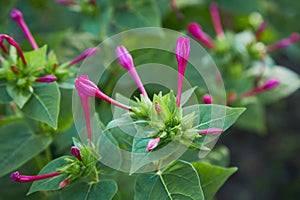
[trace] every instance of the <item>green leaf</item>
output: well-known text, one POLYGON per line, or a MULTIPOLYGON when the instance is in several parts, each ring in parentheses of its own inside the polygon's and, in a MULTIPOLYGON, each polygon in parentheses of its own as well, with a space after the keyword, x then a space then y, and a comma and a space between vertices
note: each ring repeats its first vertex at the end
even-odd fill
MULTIPOLYGON (((54 177, 41 180, 33 182, 27 194, 28 195, 33 193, 37 191, 43 191, 54 190, 58 190, 60 182, 67 178, 67 175, 62 174, 54 177)), ((67 165, 67 161, 66 163, 65 158, 73 158, 70 156, 63 156, 53 160, 50 162, 45 166, 44 165, 43 169, 37 174, 40 175, 51 173, 57 171, 57 169, 66 165, 67 165)))
POLYGON ((135 198, 133 198, 137 200, 144 199, 142 200, 159 199, 185 199, 200 200, 204 200, 204 196, 201 187, 199 178, 197 173, 193 166, 189 163, 181 161, 179 161, 172 165, 162 172, 156 173, 141 174, 137 178, 135 189, 135 198))
POLYGON ((1 137, 0 138, 0 169, 1 167, 0 176, 1 176, 9 172, 18 168, 31 159, 37 155, 50 145, 52 138, 48 136, 34 134, 24 123, 18 122, 16 123, 12 123, 6 126, 0 128, 1 137))
POLYGON ((24 108, 23 107, 25 104, 30 98, 32 94, 29 90, 28 88, 23 88, 17 87, 15 83, 8 83, 7 86, 7 92, 9 95, 20 108, 24 108))
POLYGON ((183 92, 181 96, 181 106, 185 105, 188 101, 196 89, 198 87, 194 87, 192 88, 191 88, 183 92))
POLYGON ((9 95, 6 88, 7 83, 0 83, 0 95, 1 93, 0 98, 0 103, 7 103, 11 101, 12 101, 12 99, 9 95))
POLYGON ((25 58, 27 63, 27 67, 31 69, 34 69, 38 67, 44 67, 44 66, 46 63, 46 57, 47 49, 47 45, 42 46, 44 47, 39 48, 39 49, 24 53, 25 58))
POLYGON ((60 132, 65 131, 70 128, 70 127, 73 123, 73 119, 72 104, 72 90, 68 89, 64 89, 60 88, 61 99, 59 111, 58 121, 58 125, 57 132, 60 132))
POLYGON ((104 200, 108 200, 112 199, 117 192, 117 185, 115 181, 110 179, 104 180, 106 179, 102 180, 97 183, 90 184, 86 183, 83 182, 75 185, 66 190, 63 190, 61 194, 61 199, 63 200, 67 199, 78 200, 86 199, 87 200, 100 200, 98 199, 104 200))
POLYGON ((225 106, 212 104, 197 104, 199 105, 195 105, 183 108, 183 115, 185 115, 194 111, 196 111, 197 117, 195 121, 198 129, 204 129, 212 127, 218 128, 222 128, 224 131, 230 127, 238 118, 245 110, 245 108, 233 108, 225 106))
POLYGON ((53 83, 42 83, 35 86, 34 89, 32 96, 22 109, 23 112, 29 117, 34 119, 38 121, 44 122, 46 123, 55 129, 57 128, 57 124, 59 111, 60 101, 60 94, 57 83, 55 82, 51 82, 53 83))
POLYGON ((224 183, 233 173, 237 171, 237 167, 226 168, 212 165, 201 162, 194 162, 192 164, 197 171, 200 177, 201 183, 202 188, 204 193, 205 199, 208 200, 212 199, 216 193, 219 189, 224 183))

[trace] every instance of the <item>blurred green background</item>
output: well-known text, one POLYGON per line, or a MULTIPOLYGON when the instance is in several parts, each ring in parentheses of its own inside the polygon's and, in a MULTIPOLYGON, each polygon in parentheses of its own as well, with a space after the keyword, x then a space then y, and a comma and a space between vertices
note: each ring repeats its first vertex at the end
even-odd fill
MULTIPOLYGON (((97 1, 98 8, 97 15, 88 11, 80 12, 75 12, 67 6, 60 5, 51 0, 44 1, 36 0, 5 0, 0 2, 0 32, 14 36, 22 45, 25 50, 30 50, 30 46, 15 23, 8 16, 13 7, 21 10, 27 23, 37 40, 38 44, 48 44, 50 48, 55 50, 59 58, 63 61, 76 57, 83 49, 97 44, 103 39, 121 31, 143 26, 159 26, 185 32, 188 23, 195 21, 201 24, 204 30, 214 36, 214 32, 208 8, 212 1, 202 0, 177 0, 177 5, 184 16, 183 20, 178 19, 168 0, 144 0, 138 1, 130 0, 126 1, 116 0, 109 1, 101 0, 97 1)), ((258 199, 297 199, 300 195, 300 125, 299 121, 300 117, 300 94, 299 90, 290 96, 268 106, 265 115, 267 122, 267 133, 263 135, 235 128, 231 129, 220 137, 217 145, 226 145, 230 151, 230 166, 238 166, 239 170, 229 180, 218 193, 217 199, 243 200, 258 199)), ((300 32, 300 24, 298 20, 300 16, 300 1, 288 0, 254 0, 250 1, 238 0, 218 0, 219 7, 224 27, 237 32, 254 26, 262 18, 269 24, 263 39, 267 44, 272 44, 284 37, 288 37, 293 32, 300 32)), ((296 44, 271 54, 277 63, 287 67, 300 74, 300 41, 296 44)), ((14 193, 18 193, 17 189, 9 190, 10 183, 6 180, 0 182, 0 199, 6 199, 14 193)), ((19 188, 20 193, 24 194, 28 185, 19 188)), ((32 196, 27 199, 35 198, 32 196)))

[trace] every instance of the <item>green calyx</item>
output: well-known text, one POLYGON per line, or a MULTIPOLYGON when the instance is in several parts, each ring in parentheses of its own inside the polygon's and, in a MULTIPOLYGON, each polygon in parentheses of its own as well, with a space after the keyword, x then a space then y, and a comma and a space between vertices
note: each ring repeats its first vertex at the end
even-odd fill
MULTIPOLYGON (((147 121, 148 125, 152 127, 156 131, 147 136, 150 138, 154 138, 161 137, 160 143, 164 143, 173 140, 183 141, 182 137, 191 137, 184 133, 190 132, 194 124, 194 120, 196 116, 194 112, 183 116, 181 106, 178 107, 176 104, 176 98, 172 90, 168 94, 164 95, 160 92, 157 96, 156 93, 153 97, 152 102, 148 99, 141 95, 141 100, 137 99, 137 106, 131 108, 133 113, 131 116, 134 120, 143 120, 147 121)), ((193 131, 193 139, 195 136, 195 131, 193 131)))

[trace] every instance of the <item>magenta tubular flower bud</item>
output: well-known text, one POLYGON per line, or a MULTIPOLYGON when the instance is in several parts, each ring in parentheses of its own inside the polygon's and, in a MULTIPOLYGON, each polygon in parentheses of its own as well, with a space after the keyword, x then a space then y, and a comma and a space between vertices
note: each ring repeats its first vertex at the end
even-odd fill
POLYGON ((145 88, 144 88, 139 76, 135 69, 132 57, 125 47, 123 46, 118 46, 116 49, 116 54, 118 58, 119 62, 125 69, 129 71, 130 74, 134 80, 143 96, 147 97, 148 98, 147 92, 146 92, 145 88))
POLYGON ((213 41, 206 33, 202 31, 201 27, 196 23, 190 23, 188 26, 188 32, 196 39, 200 42, 207 47, 211 49, 215 49, 215 45, 213 41))
POLYGON ((7 49, 3 43, 3 42, 0 41, 0 47, 2 50, 4 54, 8 54, 8 50, 7 49))
POLYGON ((70 0, 55 0, 56 3, 64 5, 71 6, 77 5, 78 4, 74 1, 70 0))
POLYGON ((276 87, 280 84, 280 81, 278 79, 274 78, 271 78, 269 79, 265 82, 263 86, 260 87, 263 91, 272 89, 276 87))
POLYGON ((66 185, 70 183, 70 178, 67 178, 62 181, 60 183, 58 188, 61 189, 65 187, 66 185))
POLYGON ((90 121, 89 107, 88 98, 91 97, 95 97, 100 98, 110 103, 120 107, 127 110, 131 110, 131 107, 130 107, 119 102, 109 97, 100 91, 96 84, 95 84, 89 80, 88 76, 84 75, 80 75, 77 79, 74 84, 79 96, 81 100, 84 111, 86 122, 87 132, 89 141, 90 140, 92 140, 92 134, 91 130, 90 121))
POLYGON ((80 155, 80 150, 77 148, 79 147, 73 146, 71 148, 71 154, 77 158, 78 160, 82 161, 81 154, 80 155))
POLYGON ((218 10, 218 5, 216 3, 212 3, 210 6, 210 11, 212 19, 214 26, 217 36, 217 37, 222 38, 226 37, 224 35, 224 34, 221 24, 221 23, 218 10))
POLYGON ((80 55, 70 62, 68 66, 71 66, 91 56, 95 54, 99 51, 99 48, 89 48, 87 49, 80 55))
POLYGON ((267 26, 267 23, 265 22, 263 22, 258 29, 255 36, 256 36, 256 40, 259 40, 261 36, 265 30, 267 26))
POLYGON ((157 147, 159 142, 161 138, 159 137, 157 137, 157 138, 149 140, 148 144, 146 148, 147 151, 150 151, 157 147))
POLYGON ((294 33, 288 38, 287 38, 280 40, 280 41, 273 45, 267 46, 267 50, 269 51, 273 51, 279 49, 284 48, 291 45, 292 44, 298 41, 300 37, 299 33, 294 33))
POLYGON ((154 104, 155 108, 155 109, 157 113, 157 115, 160 115, 162 111, 162 110, 158 102, 155 102, 155 106, 154 104))
POLYGON ((219 128, 207 128, 209 129, 204 129, 199 131, 199 134, 207 135, 208 134, 219 134, 223 132, 224 132, 224 130, 219 128))
POLYGON ((179 107, 180 105, 182 89, 183 80, 186 66, 190 53, 190 43, 189 38, 180 36, 178 39, 176 45, 176 57, 178 65, 178 88, 176 101, 176 105, 179 107))
POLYGON ((39 180, 41 180, 53 177, 60 175, 60 171, 59 173, 58 171, 47 174, 39 175, 35 176, 31 176, 21 175, 20 174, 17 170, 16 172, 13 172, 10 177, 11 179, 12 180, 18 182, 31 182, 39 180))
POLYGON ((212 104, 213 103, 212 96, 208 94, 205 94, 202 99, 203 103, 206 104, 212 104))
POLYGON ((57 77, 53 75, 49 74, 49 75, 44 76, 36 79, 35 81, 38 82, 43 82, 48 83, 53 82, 57 80, 57 77))
POLYGON ((30 31, 23 18, 23 17, 22 13, 18 10, 17 9, 13 9, 11 13, 10 12, 10 17, 15 21, 16 21, 27 38, 35 51, 36 50, 38 49, 38 46, 35 41, 30 31))
POLYGON ((3 38, 4 40, 5 38, 8 43, 16 48, 18 53, 21 58, 23 64, 26 66, 27 64, 22 50, 16 41, 11 37, 5 34, 0 34, 0 43, 3 43, 3 38))

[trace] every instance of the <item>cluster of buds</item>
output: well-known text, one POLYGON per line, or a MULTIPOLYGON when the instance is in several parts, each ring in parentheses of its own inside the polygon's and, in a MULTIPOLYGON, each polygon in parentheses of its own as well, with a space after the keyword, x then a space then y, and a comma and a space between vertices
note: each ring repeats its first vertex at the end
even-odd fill
MULTIPOLYGON (((88 101, 90 97, 94 97, 99 98, 114 105, 129 111, 131 117, 135 120, 141 119, 147 121, 148 125, 155 129, 156 131, 148 136, 148 144, 145 148, 146 151, 150 151, 158 147, 160 143, 163 143, 175 140, 181 141, 182 138, 191 136, 186 136, 184 132, 191 132, 192 129, 194 133, 193 137, 201 137, 207 134, 219 134, 223 132, 223 129, 214 128, 210 128, 203 130, 198 130, 193 128, 193 122, 195 118, 195 114, 191 113, 185 116, 182 116, 181 98, 182 92, 182 87, 184 75, 190 53, 190 40, 186 37, 179 37, 177 41, 175 50, 176 54, 176 58, 178 65, 178 85, 176 98, 172 90, 166 96, 161 93, 154 95, 151 102, 138 74, 135 69, 132 57, 124 46, 117 47, 116 52, 119 62, 130 74, 141 92, 140 99, 136 98, 136 105, 131 107, 123 104, 107 96, 99 89, 97 85, 89 80, 87 75, 82 75, 78 77, 75 83, 75 87, 81 100, 86 120, 87 137, 90 142, 92 140, 92 136, 90 120, 89 105, 88 101)), ((212 103, 213 102, 210 100, 206 101, 212 103)))
MULTIPOLYGON (((215 2, 210 5, 210 11, 212 20, 216 34, 216 40, 212 39, 208 34, 204 32, 200 25, 194 22, 188 25, 188 31, 190 35, 206 47, 211 50, 212 54, 216 58, 216 62, 221 62, 217 64, 222 66, 221 71, 223 75, 229 74, 229 77, 231 80, 240 77, 243 70, 247 68, 252 63, 249 63, 249 57, 255 61, 258 59, 262 64, 262 68, 261 72, 258 76, 254 81, 255 88, 250 91, 237 95, 234 91, 228 92, 227 105, 231 105, 238 97, 242 98, 259 94, 265 91, 276 88, 281 82, 277 79, 271 77, 265 84, 266 86, 270 82, 272 82, 272 87, 268 87, 260 86, 257 84, 261 79, 264 72, 265 60, 267 57, 267 53, 279 49, 284 48, 298 41, 300 37, 299 33, 293 33, 290 37, 283 39, 276 43, 271 45, 267 45, 263 44, 260 40, 267 26, 267 22, 263 22, 259 27, 254 35, 252 40, 245 44, 245 50, 247 50, 247 56, 239 55, 234 55, 240 51, 233 48, 235 48, 233 36, 225 34, 223 30, 218 10, 218 6, 215 2), (231 56, 228 57, 229 53, 231 56)), ((208 104, 212 102, 212 98, 207 94, 203 96, 203 102, 208 104)))
MULTIPOLYGON (((58 188, 59 189, 63 188, 71 182, 76 180, 81 177, 85 177, 91 174, 91 172, 96 169, 95 168, 96 161, 87 148, 81 146, 81 150, 76 146, 72 146, 71 151, 72 157, 70 156, 66 157, 65 160, 67 164, 66 165, 56 169, 55 171, 45 174, 38 175, 34 176, 22 175, 17 171, 13 172, 10 177, 12 181, 21 182, 32 182, 40 180, 43 180, 62 175, 67 175, 67 178, 65 178, 59 183, 58 188)), ((66 176, 61 176, 64 177, 66 176)))
MULTIPOLYGON (((26 56, 20 46, 13 38, 8 35, 4 34, 0 34, 0 47, 3 53, 0 57, 0 62, 3 68, 6 72, 2 73, 2 75, 8 74, 6 75, 12 79, 22 79, 27 80, 21 82, 25 84, 21 87, 29 86, 35 82, 42 82, 49 83, 65 77, 69 75, 68 70, 64 69, 71 66, 93 55, 100 49, 96 48, 90 48, 86 50, 79 56, 73 60, 69 62, 59 65, 56 60, 54 64, 49 62, 53 62, 53 59, 49 59, 45 61, 45 66, 41 66, 37 69, 36 67, 32 67, 30 62, 27 60, 26 56), (11 57, 13 55, 9 51, 6 44, 4 42, 6 41, 12 47, 17 51, 18 55, 21 60, 21 63, 11 57), (11 78, 12 76, 16 78, 11 78)), ((40 49, 30 31, 25 21, 21 12, 14 8, 10 14, 11 19, 15 21, 21 29, 31 45, 34 51, 38 51, 40 49)), ((54 58, 53 52, 51 52, 54 58)), ((29 54, 30 52, 26 53, 29 54)))

